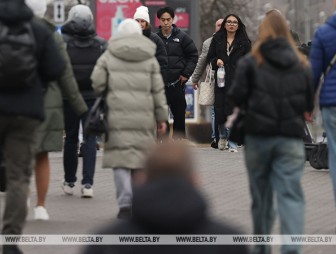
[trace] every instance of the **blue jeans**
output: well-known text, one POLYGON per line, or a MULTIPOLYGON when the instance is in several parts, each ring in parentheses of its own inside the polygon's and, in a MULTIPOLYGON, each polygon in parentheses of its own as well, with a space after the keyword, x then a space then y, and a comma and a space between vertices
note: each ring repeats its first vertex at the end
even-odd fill
MULTIPOLYGON (((271 233, 275 215, 273 204, 273 190, 275 191, 277 199, 277 207, 280 218, 281 234, 289 235, 292 234, 303 234, 304 230, 304 198, 300 180, 303 174, 305 159, 305 154, 304 145, 302 139, 283 137, 279 136, 271 137, 260 137, 247 135, 245 141, 245 161, 248 172, 250 189, 252 200, 253 234, 259 234, 266 235, 271 233)), ((283 254, 288 253, 295 254, 300 253, 300 246, 296 245, 283 245, 281 251, 283 254)), ((256 246, 253 253, 264 254, 270 253, 270 246, 264 245, 260 246, 256 246)))
POLYGON ((325 107, 320 111, 322 111, 323 125, 326 131, 327 136, 328 150, 328 162, 329 166, 330 174, 332 178, 333 188, 335 203, 336 205, 336 151, 336 107, 325 107))
MULTIPOLYGON (((64 106, 65 133, 66 134, 64 146, 63 163, 65 176, 64 177, 66 182, 71 183, 76 182, 77 178, 76 176, 78 163, 78 144, 79 126, 82 122, 82 128, 86 120, 89 113, 85 113, 82 117, 78 117, 72 109, 67 101, 65 101, 64 106)), ((95 169, 96 159, 96 136, 87 136, 83 135, 83 178, 81 183, 84 185, 87 184, 93 185, 93 181, 95 169)), ((86 100, 86 103, 89 109, 93 106, 94 100, 86 100)))
POLYGON ((224 124, 220 124, 218 125, 219 131, 219 137, 222 139, 227 139, 228 141, 228 147, 230 148, 237 149, 237 144, 229 139, 230 134, 230 130, 229 128, 225 128, 225 125, 224 124))

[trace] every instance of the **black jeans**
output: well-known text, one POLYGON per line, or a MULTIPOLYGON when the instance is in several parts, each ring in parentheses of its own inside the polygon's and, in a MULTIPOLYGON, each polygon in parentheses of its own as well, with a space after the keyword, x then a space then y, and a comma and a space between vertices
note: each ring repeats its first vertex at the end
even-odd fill
MULTIPOLYGON (((64 175, 65 182, 72 183, 76 182, 77 178, 76 176, 78 163, 78 142, 79 128, 82 123, 82 128, 87 118, 88 113, 85 113, 82 117, 78 117, 72 109, 67 101, 65 101, 64 104, 65 135, 66 134, 64 146, 63 162, 65 177, 64 175)), ((97 141, 96 136, 87 136, 83 135, 83 174, 82 185, 88 184, 93 185, 93 181, 95 169, 96 159, 96 143, 97 141)), ((86 103, 89 109, 93 106, 94 100, 85 100, 86 103)))
POLYGON ((165 88, 166 96, 168 105, 170 109, 174 119, 173 126, 173 137, 178 137, 185 138, 186 134, 185 127, 185 112, 186 108, 185 91, 185 84, 182 85, 179 83, 174 86, 166 87, 165 88))

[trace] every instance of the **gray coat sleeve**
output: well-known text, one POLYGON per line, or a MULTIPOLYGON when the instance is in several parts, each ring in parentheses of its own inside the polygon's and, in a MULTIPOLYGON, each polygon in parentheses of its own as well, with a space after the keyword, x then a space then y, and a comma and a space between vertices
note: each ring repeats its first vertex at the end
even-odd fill
POLYGON ((209 49, 211 43, 212 37, 204 41, 203 45, 202 46, 202 51, 197 63, 197 65, 192 76, 192 83, 198 83, 200 80, 206 68, 207 64, 207 56, 209 49))

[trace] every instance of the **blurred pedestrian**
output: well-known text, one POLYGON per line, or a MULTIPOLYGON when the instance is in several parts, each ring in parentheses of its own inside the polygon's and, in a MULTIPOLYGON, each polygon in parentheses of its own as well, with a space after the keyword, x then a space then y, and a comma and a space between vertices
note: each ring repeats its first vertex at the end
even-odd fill
MULTIPOLYGON (((277 208, 280 218, 281 235, 300 235, 304 233, 304 218, 305 208, 304 197, 301 182, 305 161, 305 151, 302 137, 304 132, 305 118, 313 108, 313 91, 310 67, 306 57, 299 52, 291 35, 285 20, 282 15, 277 12, 268 12, 260 24, 258 40, 252 49, 252 53, 242 59, 238 64, 234 82, 228 93, 229 97, 232 101, 234 106, 238 106, 246 111, 244 122, 245 138, 245 163, 247 168, 252 202, 253 234, 260 235, 271 235, 274 221, 273 191, 275 191, 277 199, 277 208)), ((281 254, 300 254, 300 245, 284 245, 281 250, 281 254)), ((271 253, 270 245, 257 245, 252 253, 264 254, 271 253)))
MULTIPOLYGON (((240 234, 233 227, 226 224, 220 223, 210 218, 208 214, 206 200, 201 194, 198 189, 199 180, 194 167, 194 161, 190 150, 183 146, 175 142, 162 144, 154 147, 146 160, 145 167, 145 176, 143 185, 135 189, 133 203, 133 211, 132 220, 119 222, 108 226, 98 234, 127 235, 169 235, 173 234, 182 235, 198 235, 202 236, 213 235, 231 235, 240 234)), ((85 254, 98 253, 104 254, 111 253, 122 253, 171 254, 183 254, 187 253, 198 254, 202 254, 206 253, 211 254, 239 254, 248 253, 247 246, 239 245, 170 245, 142 245, 101 245, 97 246, 91 245, 84 252, 85 254)))
POLYGON ((220 29, 215 34, 211 43, 207 57, 208 60, 211 64, 214 71, 215 69, 215 102, 214 106, 215 112, 215 125, 219 130, 219 134, 218 149, 222 150, 227 149, 231 152, 237 152, 237 144, 231 141, 229 136, 230 130, 224 125, 228 116, 232 113, 232 108, 227 101, 227 92, 231 85, 237 66, 236 66, 239 59, 250 51, 251 47, 251 43, 246 32, 245 26, 239 17, 234 14, 230 14, 225 17, 220 29), (225 74, 224 86, 220 87, 217 80, 218 69, 224 66, 225 74))
POLYGON ((167 77, 165 81, 165 89, 167 100, 167 102, 174 119, 173 126, 173 138, 186 138, 185 123, 186 100, 185 97, 185 84, 191 76, 196 66, 198 57, 198 51, 192 39, 187 34, 182 31, 173 23, 175 15, 173 8, 167 6, 159 9, 157 12, 157 17, 160 21, 159 31, 157 33, 164 43, 168 57, 168 62, 167 77))
POLYGON ((4 163, 3 158, 2 150, 0 150, 0 192, 5 192, 6 188, 6 179, 4 163))
MULTIPOLYGON (((14 48, 12 42, 5 40, 9 37, 1 38, 0 49, 0 122, 0 142, 2 147, 6 173, 6 202, 3 220, 2 235, 21 235, 27 213, 27 197, 31 174, 33 169, 34 149, 38 127, 44 119, 44 110, 43 95, 47 87, 43 86, 46 82, 58 79, 63 72, 65 67, 64 62, 54 41, 53 36, 49 29, 41 20, 34 18, 34 14, 27 6, 23 0, 0 0, 0 24, 1 36, 9 32, 12 41, 17 41, 14 48), (24 37, 25 43, 20 44, 24 37), (6 62, 2 64, 5 58, 6 62)), ((4 245, 3 254, 23 253, 16 245, 4 245)))
MULTIPOLYGON (((212 37, 210 37, 203 42, 201 55, 200 55, 195 69, 192 75, 192 81, 194 89, 197 90, 198 86, 199 86, 199 82, 204 74, 205 71, 207 66, 207 56, 212 39, 212 37)), ((218 130, 215 130, 215 119, 214 106, 212 105, 210 109, 211 109, 211 118, 212 132, 211 136, 212 140, 211 147, 216 148, 214 149, 218 148, 218 145, 217 141, 219 138, 216 139, 216 132, 218 137, 218 130)), ((216 21, 215 26, 215 32, 218 32, 222 24, 224 19, 220 19, 216 21)))
MULTIPOLYGON (((34 219, 39 220, 49 220, 49 215, 46 208, 45 203, 49 185, 50 175, 50 164, 48 154, 49 152, 58 151, 62 151, 63 145, 63 132, 64 128, 63 105, 63 97, 68 99, 72 107, 79 116, 83 114, 87 111, 87 107, 82 97, 79 92, 77 84, 74 78, 70 61, 61 35, 56 31, 56 27, 46 19, 41 19, 50 29, 64 61, 66 65, 66 69, 56 82, 51 82, 48 84, 48 88, 44 96, 45 120, 43 121, 38 130, 36 148, 35 180, 37 193, 37 203, 34 209, 34 219)), ((26 4, 31 8, 36 16, 43 18, 47 8, 46 0, 25 0, 26 4)))
MULTIPOLYGON (((335 203, 336 205, 336 131, 336 68, 335 63, 330 63, 336 54, 336 12, 326 21, 326 23, 319 27, 315 33, 312 43, 310 54, 310 56, 313 72, 315 93, 319 93, 319 81, 321 76, 325 74, 328 68, 330 68, 329 72, 324 77, 323 85, 320 88, 319 101, 319 105, 321 109, 323 121, 323 126, 326 130, 328 147, 328 156, 330 173, 332 180, 335 203)), ((336 8, 336 1, 333 2, 336 8)))
MULTIPOLYGON (((86 104, 89 109, 93 106, 96 96, 92 87, 90 77, 97 60, 105 50, 107 45, 106 41, 97 35, 94 27, 93 14, 88 6, 79 4, 72 7, 69 12, 67 21, 61 28, 62 33, 71 62, 74 73, 80 92, 84 99, 86 104)), ((88 113, 78 116, 72 108, 70 100, 64 100, 64 106, 65 128, 65 138, 63 154, 64 180, 62 187, 65 194, 73 196, 75 184, 77 180, 76 176, 78 164, 78 152, 79 140, 78 140, 80 125, 85 123, 88 113)), ((97 147, 97 137, 90 135, 83 135, 83 144, 80 149, 83 159, 81 189, 81 196, 84 198, 93 198, 93 189, 97 147)))
POLYGON ((139 23, 132 19, 126 19, 118 26, 118 36, 109 40, 109 46, 107 50, 98 61, 92 75, 93 87, 98 94, 106 92, 108 110, 107 116, 109 131, 108 139, 104 147, 103 168, 113 168, 119 208, 118 218, 130 218, 132 205, 132 183, 143 167, 143 162, 148 146, 156 141, 156 131, 161 135, 165 133, 168 116, 168 111, 164 91, 164 86, 158 62, 155 57, 156 47, 154 43, 143 35, 139 23))

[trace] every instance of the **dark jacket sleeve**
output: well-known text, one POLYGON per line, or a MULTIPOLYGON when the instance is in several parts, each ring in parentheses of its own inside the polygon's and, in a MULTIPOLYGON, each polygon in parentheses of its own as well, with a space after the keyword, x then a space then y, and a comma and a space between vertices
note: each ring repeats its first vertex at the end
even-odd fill
POLYGON ((305 70, 307 79, 306 85, 307 83, 307 93, 306 98, 307 108, 307 112, 312 112, 314 108, 314 93, 313 76, 310 68, 306 68, 305 70))
POLYGON ((228 92, 228 98, 232 106, 240 106, 246 102, 248 98, 250 90, 251 84, 249 83, 253 82, 253 74, 252 65, 254 60, 253 60, 251 55, 247 55, 239 60, 237 66, 233 83, 228 92))
POLYGON ((108 42, 103 38, 98 36, 94 37, 100 42, 102 50, 102 53, 104 53, 108 46, 108 42))
POLYGON ((189 78, 192 74, 194 71, 194 70, 196 67, 198 59, 198 51, 192 39, 186 34, 185 35, 183 39, 182 46, 186 62, 186 64, 184 70, 182 71, 182 75, 187 78, 189 78))
POLYGON ((163 80, 164 80, 164 83, 166 83, 166 79, 168 66, 168 61, 167 52, 164 43, 159 36, 154 33, 152 33, 151 36, 157 47, 156 54, 155 56, 159 63, 163 80))
POLYGON ((218 69, 217 62, 218 59, 216 53, 216 45, 215 40, 214 38, 211 42, 207 56, 207 62, 212 65, 212 69, 215 70, 217 70, 218 69))
POLYGON ((57 80, 61 75, 65 69, 65 64, 59 50, 53 37, 53 33, 49 29, 40 19, 34 18, 32 23, 37 47, 37 54, 39 62, 38 70, 40 78, 43 82, 47 82, 57 80))
POLYGON ((313 82, 314 90, 316 91, 318 87, 320 79, 326 65, 326 61, 324 56, 324 52, 323 46, 319 37, 319 32, 318 30, 315 34, 313 39, 309 58, 312 66, 313 76, 313 82))

